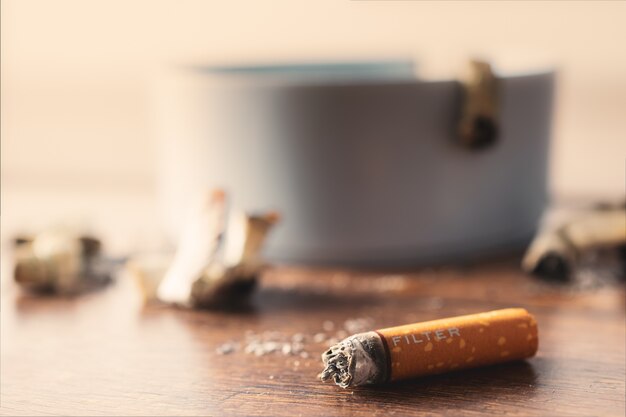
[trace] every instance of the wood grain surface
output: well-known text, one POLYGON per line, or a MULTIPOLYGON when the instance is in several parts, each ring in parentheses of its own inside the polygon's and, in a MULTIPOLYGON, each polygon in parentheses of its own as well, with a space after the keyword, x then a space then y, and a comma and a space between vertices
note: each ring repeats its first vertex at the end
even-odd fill
POLYGON ((493 415, 625 416, 625 288, 615 286, 583 291, 550 287, 536 282, 518 272, 516 259, 507 259, 467 266, 417 270, 411 272, 324 270, 281 267, 268 271, 248 307, 232 312, 191 311, 161 306, 143 306, 136 284, 123 273, 111 287, 77 297, 61 299, 29 296, 10 285, 3 285, 1 311, 1 411, 3 415, 286 415, 290 416, 493 415), (344 390, 319 381, 320 356, 333 336, 342 335, 345 320, 375 328, 517 306, 526 308, 536 316, 539 327, 539 353, 531 360, 441 375, 383 386, 344 390), (258 356, 244 352, 246 334, 269 332, 275 337, 289 338, 302 332, 304 354, 293 355, 276 352, 258 356), (223 345, 243 344, 228 355, 216 352, 223 345))

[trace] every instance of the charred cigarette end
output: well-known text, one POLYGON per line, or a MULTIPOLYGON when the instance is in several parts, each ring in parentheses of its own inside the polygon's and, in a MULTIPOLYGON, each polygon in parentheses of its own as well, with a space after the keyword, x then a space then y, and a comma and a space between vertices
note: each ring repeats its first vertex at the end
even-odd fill
POLYGON ((555 231, 542 234, 535 238, 528 250, 522 262, 522 269, 528 273, 549 281, 564 282, 568 281, 573 268, 576 263, 578 252, 572 243, 559 231, 555 231))
POLYGON ((344 388, 349 387, 352 383, 354 371, 350 369, 353 364, 352 358, 353 356, 352 348, 353 347, 344 342, 339 345, 335 345, 327 352, 323 355, 324 369, 321 375, 321 380, 325 382, 332 378, 336 384, 344 388), (344 352, 347 348, 349 352, 344 352))
POLYGON ((352 336, 329 348, 321 357, 325 367, 321 375, 322 381, 327 381, 331 379, 339 386, 343 388, 380 383, 386 380, 387 374, 384 345, 380 336, 375 331, 352 336))
POLYGON ((325 367, 321 375, 323 381, 332 380, 339 386, 343 388, 394 381, 528 358, 536 353, 538 345, 537 325, 535 319, 525 309, 505 309, 490 312, 411 324, 354 335, 332 347, 321 356, 325 367))
POLYGON ((355 348, 351 339, 347 339, 333 346, 321 356, 325 367, 321 375, 322 381, 326 382, 332 378, 335 383, 343 388, 347 388, 351 385, 354 378, 355 368, 354 352, 355 348))
POLYGON ((560 254, 555 252, 548 252, 542 256, 530 272, 534 275, 548 281, 561 282, 567 282, 570 280, 571 272, 571 266, 567 259, 560 254))

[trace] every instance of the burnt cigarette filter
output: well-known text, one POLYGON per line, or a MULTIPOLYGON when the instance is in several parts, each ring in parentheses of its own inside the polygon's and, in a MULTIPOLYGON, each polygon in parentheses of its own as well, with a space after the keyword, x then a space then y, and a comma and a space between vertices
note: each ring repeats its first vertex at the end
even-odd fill
POLYGON ((378 384, 463 369, 489 365, 532 357, 536 353, 538 345, 537 325, 534 317, 524 309, 513 308, 412 324, 356 334, 345 339, 332 347, 321 356, 325 367, 321 375, 323 381, 332 380, 341 387, 345 388, 370 384, 378 384))

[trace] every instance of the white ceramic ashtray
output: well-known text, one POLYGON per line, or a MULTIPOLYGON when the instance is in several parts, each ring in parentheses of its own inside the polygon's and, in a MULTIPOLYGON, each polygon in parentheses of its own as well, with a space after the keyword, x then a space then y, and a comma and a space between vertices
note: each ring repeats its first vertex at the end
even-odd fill
POLYGON ((160 192, 164 216, 169 229, 175 236, 183 223, 190 201, 208 187, 224 187, 241 209, 278 209, 283 220, 269 239, 265 253, 269 260, 281 262, 369 265, 420 263, 471 257, 495 249, 503 249, 527 243, 534 233, 547 199, 547 168, 554 73, 547 71, 520 75, 494 74, 495 90, 486 92, 494 98, 494 126, 486 125, 487 133, 495 136, 476 149, 464 145, 459 136, 459 122, 467 108, 467 92, 457 80, 425 81, 415 77, 411 62, 333 64, 329 65, 254 67, 201 67, 176 70, 158 83, 159 111, 157 130, 160 137, 160 192))

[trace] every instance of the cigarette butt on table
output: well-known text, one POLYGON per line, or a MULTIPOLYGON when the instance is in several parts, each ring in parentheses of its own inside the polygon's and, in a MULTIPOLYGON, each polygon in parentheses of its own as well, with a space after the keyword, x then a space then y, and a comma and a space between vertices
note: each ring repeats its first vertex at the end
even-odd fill
POLYGON ((626 244, 626 214, 623 207, 621 207, 590 211, 579 217, 568 222, 553 230, 541 232, 534 238, 522 261, 522 267, 526 272, 546 278, 564 281, 569 278, 583 254, 593 249, 606 248, 619 248, 626 244))
POLYGON ((321 375, 323 382, 332 379, 337 385, 345 388, 370 384, 377 384, 522 359, 531 357, 536 353, 538 345, 537 325, 534 317, 524 309, 512 308, 476 314, 411 324, 356 334, 345 339, 332 347, 321 356, 325 367, 321 375))
POLYGON ((271 230, 280 218, 279 213, 272 211, 253 214, 235 210, 227 211, 226 194, 223 189, 215 189, 204 193, 203 197, 189 218, 173 259, 163 254, 136 256, 128 262, 127 269, 138 282, 146 301, 156 301, 183 306, 201 308, 234 308, 246 303, 265 266, 261 253, 265 241, 271 230))
POLYGON ((111 281, 111 274, 114 264, 111 260, 104 259, 102 255, 102 246, 101 241, 93 237, 83 235, 70 228, 58 227, 45 230, 32 237, 20 237, 15 240, 14 257, 15 266, 13 276, 16 283, 25 290, 37 293, 76 294, 103 286, 111 281))

